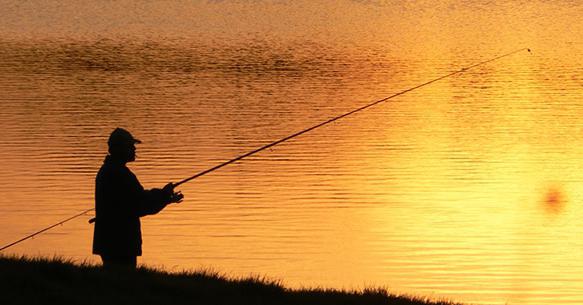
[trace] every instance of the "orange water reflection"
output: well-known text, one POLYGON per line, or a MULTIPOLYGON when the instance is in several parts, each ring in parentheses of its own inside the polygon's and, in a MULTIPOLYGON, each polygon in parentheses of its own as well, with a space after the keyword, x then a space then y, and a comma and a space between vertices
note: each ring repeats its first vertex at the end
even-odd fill
MULTIPOLYGON (((79 22, 83 32, 55 32, 42 39, 42 25, 31 26, 30 33, 19 35, 17 25, 32 21, 11 20, 10 33, 0 32, 0 85, 3 110, 0 114, 0 155, 4 163, 1 171, 0 240, 3 244, 92 206, 93 178, 104 157, 106 138, 113 126, 125 126, 143 140, 132 168, 147 187, 161 186, 169 180, 176 181, 330 117, 474 63, 522 47, 532 47, 533 54, 518 54, 430 85, 182 186, 186 201, 144 221, 144 263, 173 270, 185 268, 211 268, 236 276, 257 273, 280 279, 290 286, 323 286, 340 287, 387 286, 393 291, 450 298, 475 303, 580 303, 583 267, 581 228, 582 138, 581 25, 577 8, 541 3, 526 6, 515 1, 493 6, 471 5, 439 0, 416 7, 379 2, 324 5, 295 4, 261 7, 271 13, 246 28, 241 23, 255 10, 233 3, 206 5, 198 27, 187 27, 189 21, 179 14, 177 23, 163 24, 157 34, 137 35, 146 26, 135 23, 129 33, 110 31, 97 40, 90 28, 105 25, 79 22), (224 31, 213 30, 214 39, 200 38, 197 33, 222 19, 224 31), (337 28, 318 23, 324 12, 335 12, 337 28), (297 32, 287 27, 295 18, 306 21, 297 32), (242 30, 235 30, 228 18, 235 18, 242 30), (233 9, 232 16, 221 16, 221 10, 233 9), (270 27, 284 13, 285 20, 270 27)), ((82 217, 11 249, 8 253, 72 257, 79 260, 97 261, 90 253, 92 228, 82 217)), ((151 13, 142 17, 149 23, 164 17, 151 13)), ((195 14, 199 3, 183 10, 195 14)))

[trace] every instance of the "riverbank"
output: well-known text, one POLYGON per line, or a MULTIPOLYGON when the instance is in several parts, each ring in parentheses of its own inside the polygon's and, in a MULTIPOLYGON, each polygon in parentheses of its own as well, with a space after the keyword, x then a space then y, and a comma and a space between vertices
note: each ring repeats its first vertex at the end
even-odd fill
POLYGON ((140 267, 137 271, 117 270, 104 270, 97 266, 88 264, 77 264, 61 259, 49 259, 5 257, 0 256, 0 290, 3 304, 82 304, 86 305, 97 304, 151 305, 158 304, 227 304, 231 305, 248 304, 338 304, 380 305, 384 304, 407 305, 451 305, 456 303, 441 301, 432 301, 408 297, 391 295, 385 289, 372 289, 361 291, 350 291, 311 289, 289 289, 274 281, 262 278, 252 278, 238 279, 228 278, 212 272, 194 272, 172 273, 140 267))

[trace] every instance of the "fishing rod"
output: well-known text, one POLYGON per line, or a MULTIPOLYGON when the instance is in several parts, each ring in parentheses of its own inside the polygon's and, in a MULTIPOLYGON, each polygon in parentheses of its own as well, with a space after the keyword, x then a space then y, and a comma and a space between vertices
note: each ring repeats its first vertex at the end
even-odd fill
POLYGON ((94 208, 92 208, 84 211, 78 214, 66 219, 52 225, 36 232, 20 239, 7 245, 3 246, 0 250, 1 251, 24 241, 51 229, 59 225, 61 225, 73 219, 83 215, 94 210, 94 208))
MULTIPOLYGON (((479 62, 452 72, 415 86, 386 97, 345 113, 318 124, 295 133, 246 153, 189 177, 172 184, 175 187, 207 174, 228 165, 241 160, 269 148, 279 144, 323 126, 379 104, 399 96, 431 84, 438 81, 464 72, 470 69, 486 64, 522 51, 532 52, 529 48, 521 48, 490 59, 479 62)), ((42 233, 62 224, 94 210, 94 208, 83 211, 76 215, 36 232, 14 242, 0 248, 1 251, 42 233)), ((90 219, 91 224, 95 219, 90 219)))
POLYGON ((326 121, 313 126, 261 147, 230 160, 194 175, 178 182, 173 185, 177 186, 204 175, 257 153, 264 150, 284 142, 301 135, 318 128, 343 118, 371 107, 406 93, 431 84, 438 81, 463 72, 475 67, 503 58, 522 51, 532 52, 529 48, 522 48, 517 50, 483 61, 461 69, 442 76, 421 84, 399 92, 361 107, 356 109, 332 118, 326 121))

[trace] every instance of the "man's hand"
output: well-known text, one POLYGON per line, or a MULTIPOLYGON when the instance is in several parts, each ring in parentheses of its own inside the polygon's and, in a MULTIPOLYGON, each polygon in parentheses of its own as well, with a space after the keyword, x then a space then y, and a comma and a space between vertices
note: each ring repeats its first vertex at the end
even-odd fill
POLYGON ((184 196, 180 191, 178 192, 173 192, 172 196, 170 198, 170 203, 179 203, 183 201, 184 196))
POLYGON ((171 182, 167 184, 163 187, 164 194, 165 193, 169 195, 173 194, 174 190, 174 186, 175 187, 173 183, 171 182))
POLYGON ((162 191, 166 194, 169 201, 168 203, 181 203, 184 197, 182 193, 180 192, 174 192, 174 187, 176 186, 172 183, 167 183, 169 184, 165 185, 162 191))

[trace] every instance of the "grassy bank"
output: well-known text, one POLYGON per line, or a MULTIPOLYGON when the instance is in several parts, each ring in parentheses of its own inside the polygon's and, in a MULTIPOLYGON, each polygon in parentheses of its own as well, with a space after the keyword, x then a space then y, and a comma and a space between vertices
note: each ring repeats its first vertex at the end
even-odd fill
POLYGON ((169 273, 140 267, 137 271, 117 270, 102 270, 99 266, 87 265, 80 265, 57 259, 50 260, 7 257, 0 256, 0 304, 88 304, 126 305, 135 304, 145 305, 164 304, 227 304, 231 305, 248 304, 356 304, 364 305, 383 304, 413 305, 430 304, 455 304, 448 302, 426 301, 418 299, 390 295, 386 290, 376 289, 361 291, 346 291, 311 289, 307 290, 297 290, 285 288, 277 282, 258 278, 236 279, 229 279, 210 272, 197 272, 169 273))

